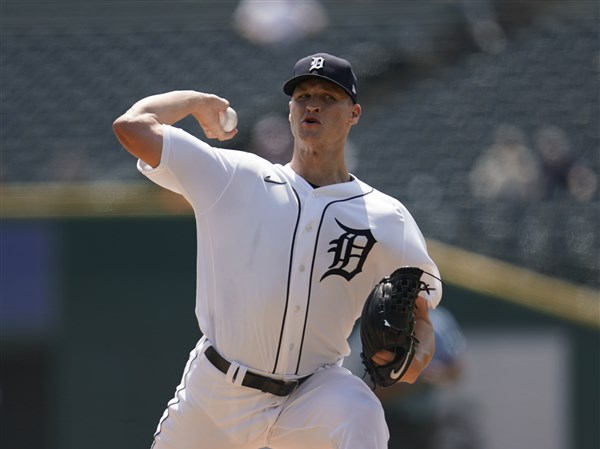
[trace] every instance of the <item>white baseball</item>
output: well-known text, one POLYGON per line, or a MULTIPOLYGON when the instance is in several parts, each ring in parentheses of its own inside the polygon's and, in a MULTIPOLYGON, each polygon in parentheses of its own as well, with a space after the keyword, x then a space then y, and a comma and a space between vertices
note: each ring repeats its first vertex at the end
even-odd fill
POLYGON ((226 111, 220 112, 220 124, 222 128, 225 132, 229 132, 235 129, 237 125, 238 119, 236 111, 232 107, 228 107, 226 111))

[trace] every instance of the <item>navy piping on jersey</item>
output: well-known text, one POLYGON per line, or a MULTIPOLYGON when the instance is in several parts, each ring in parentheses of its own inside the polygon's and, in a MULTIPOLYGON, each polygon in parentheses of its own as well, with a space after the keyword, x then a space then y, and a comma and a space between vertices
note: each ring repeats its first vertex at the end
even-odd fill
POLYGON ((295 374, 298 374, 305 337, 306 328, 310 306, 310 302, 312 289, 312 282, 319 237, 321 229, 327 209, 333 204, 341 202, 350 201, 367 195, 373 192, 373 188, 370 191, 348 198, 333 201, 327 204, 323 210, 320 221, 315 242, 315 247, 313 253, 313 259, 311 265, 310 279, 308 295, 303 329, 301 343, 298 355, 298 359, 295 374))
POLYGON ((168 402, 167 406, 167 410, 165 414, 161 418, 159 422, 157 430, 154 435, 152 444, 151 449, 153 449, 156 443, 156 439, 161 432, 161 429, 164 422, 169 418, 169 414, 171 407, 175 405, 180 402, 180 394, 186 387, 187 376, 191 370, 192 365, 194 361, 198 356, 200 352, 198 348, 194 348, 195 353, 193 357, 189 359, 183 375, 181 385, 177 388, 175 393, 175 397, 168 402))
POLYGON ((291 245, 290 252, 286 293, 286 297, 285 306, 283 314, 280 335, 277 352, 272 374, 276 372, 283 341, 283 336, 287 314, 289 304, 292 272, 293 264, 293 257, 298 228, 299 226, 301 214, 301 204, 299 196, 295 189, 291 186, 290 186, 296 198, 298 205, 298 212, 291 245))

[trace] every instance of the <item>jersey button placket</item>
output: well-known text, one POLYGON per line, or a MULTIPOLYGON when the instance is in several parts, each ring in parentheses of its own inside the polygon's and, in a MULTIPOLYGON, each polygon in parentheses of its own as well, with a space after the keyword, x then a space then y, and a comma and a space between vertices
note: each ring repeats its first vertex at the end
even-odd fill
POLYGON ((301 347, 305 316, 310 288, 310 264, 313 259, 313 254, 315 246, 316 230, 314 218, 321 213, 320 199, 316 199, 319 195, 313 192, 307 199, 306 206, 303 213, 304 219, 301 218, 297 244, 298 251, 294 254, 296 275, 291 278, 291 295, 292 305, 288 311, 285 323, 285 328, 281 345, 288 350, 282 352, 277 369, 294 372, 298 362, 298 352, 301 347))
MULTIPOLYGON (((312 222, 309 222, 304 228, 306 233, 310 233, 313 229, 313 227, 312 222)), ((300 272, 304 272, 306 270, 306 266, 304 264, 300 264, 298 268, 300 272)))

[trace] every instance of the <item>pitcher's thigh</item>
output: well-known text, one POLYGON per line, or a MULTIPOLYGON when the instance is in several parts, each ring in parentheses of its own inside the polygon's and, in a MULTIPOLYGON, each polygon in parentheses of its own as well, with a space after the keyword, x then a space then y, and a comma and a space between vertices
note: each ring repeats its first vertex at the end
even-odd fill
POLYGON ((217 449, 226 449, 231 447, 228 440, 228 436, 219 428, 207 414, 203 413, 202 409, 190 407, 186 402, 180 402, 169 406, 162 418, 151 449, 193 449, 205 447, 213 447, 217 449))
POLYGON ((177 388, 175 397, 170 401, 156 431, 153 449, 255 449, 264 445, 269 431, 276 420, 281 406, 285 399, 268 395, 260 391, 233 384, 227 380, 225 375, 211 364, 204 354, 205 343, 201 340, 195 350, 191 353, 180 384, 177 388))
POLYGON ((343 367, 334 367, 319 372, 314 375, 295 392, 275 423, 269 440, 271 449, 304 449, 309 447, 316 449, 386 449, 389 435, 381 403, 364 382, 343 367))

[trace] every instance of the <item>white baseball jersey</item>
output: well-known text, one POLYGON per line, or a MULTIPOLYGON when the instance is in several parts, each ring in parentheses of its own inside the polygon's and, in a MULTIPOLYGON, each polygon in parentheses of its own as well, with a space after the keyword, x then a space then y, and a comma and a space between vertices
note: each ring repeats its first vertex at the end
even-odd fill
MULTIPOLYGON (((350 350, 347 340, 368 294, 377 282, 400 266, 416 266, 439 278, 438 269, 428 255, 424 239, 413 218, 400 202, 372 188, 355 177, 349 182, 314 188, 288 166, 273 164, 251 153, 215 148, 180 129, 163 124, 164 139, 160 166, 153 168, 139 161, 138 169, 152 181, 185 197, 193 207, 198 234, 196 314, 201 330, 223 357, 241 364, 256 372, 279 378, 296 378, 312 373, 327 365, 340 364, 350 350)), ((426 274, 422 279, 433 287, 430 294, 422 293, 433 308, 438 304, 442 292, 441 282, 426 274)))

